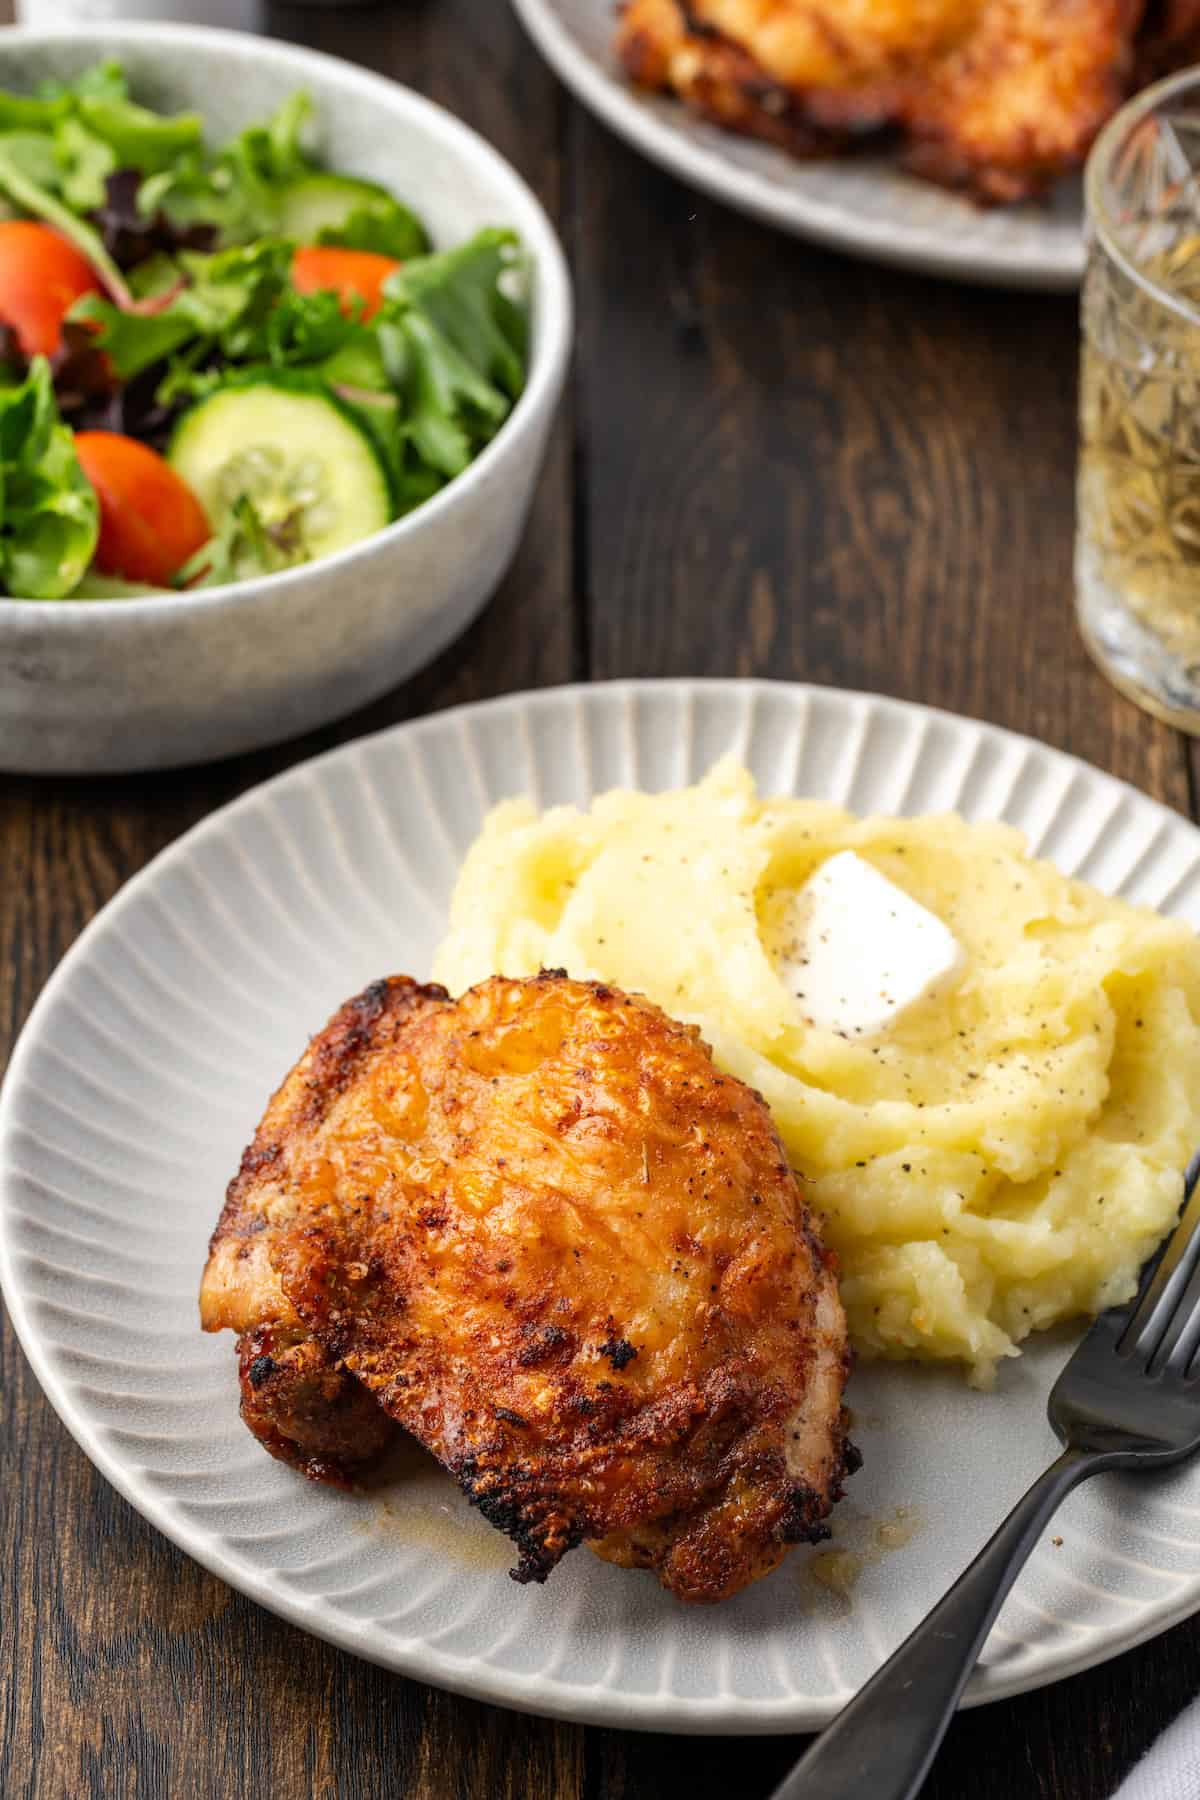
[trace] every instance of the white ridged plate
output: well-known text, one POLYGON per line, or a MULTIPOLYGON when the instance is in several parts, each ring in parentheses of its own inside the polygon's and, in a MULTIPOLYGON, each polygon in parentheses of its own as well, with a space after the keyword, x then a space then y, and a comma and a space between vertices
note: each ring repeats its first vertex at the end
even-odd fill
POLYGON ((512 0, 516 11, 547 61, 583 104, 638 150, 686 182, 767 223, 856 255, 970 282, 1011 288, 1074 289, 1080 284, 1085 260, 1080 182, 1064 179, 1044 202, 987 209, 907 174, 887 155, 800 161, 769 145, 731 134, 698 118, 670 97, 649 95, 632 87, 613 56, 616 0, 512 0))
MULTIPOLYGON (((1043 1400, 1069 1342, 1043 1343, 1003 1369, 998 1392, 980 1397, 950 1373, 899 1367, 858 1371, 850 1395, 866 1460, 836 1527, 842 1545, 869 1553, 850 1602, 815 1583, 808 1551, 721 1609, 683 1609, 646 1575, 621 1572, 578 1550, 541 1589, 511 1584, 505 1547, 430 1462, 413 1458, 382 1493, 352 1498, 314 1487, 266 1456, 238 1421, 232 1338, 198 1331, 196 1285, 223 1191, 272 1087, 337 1003, 386 971, 427 972, 459 861, 490 803, 516 792, 580 804, 614 783, 660 788, 694 780, 726 749, 744 756, 767 791, 814 794, 867 811, 943 810, 1010 820, 1065 870, 1200 924, 1200 834, 1186 821, 1084 764, 982 724, 867 695, 757 682, 665 682, 554 690, 438 715, 341 748, 258 789, 196 828, 132 881, 89 927, 48 984, 19 1043, 0 1100, 0 1276, 16 1328, 49 1398, 89 1457, 152 1523, 233 1586, 311 1631, 395 1669, 493 1701, 603 1724, 695 1731, 786 1731, 822 1725, 926 1610, 1055 1451, 1043 1400), (903 1507, 917 1526, 907 1547, 878 1552, 876 1532, 903 1507)), ((1148 1637, 1200 1606, 1200 1466, 1157 1478, 1097 1478, 1068 1503, 1006 1605, 967 1700, 1007 1695, 1082 1668, 1148 1637)))

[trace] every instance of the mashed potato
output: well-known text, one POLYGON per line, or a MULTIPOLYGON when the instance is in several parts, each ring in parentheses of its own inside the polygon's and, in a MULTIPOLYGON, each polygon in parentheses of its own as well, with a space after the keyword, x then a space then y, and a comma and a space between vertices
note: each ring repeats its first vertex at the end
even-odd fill
POLYGON ((648 994, 673 1015, 699 1025, 721 1065, 762 1092, 842 1263, 842 1291, 855 1343, 864 1354, 963 1360, 981 1383, 1030 1331, 1128 1298, 1142 1261, 1170 1224, 1181 1197, 1181 1171, 1200 1137, 1200 943, 1187 927, 1103 896, 1029 857, 1013 829, 947 817, 859 819, 815 800, 762 800, 744 769, 725 761, 695 788, 664 794, 609 792, 587 812, 507 801, 492 812, 462 869, 435 975, 455 993, 494 972, 515 976, 554 966, 648 994), (804 1023, 775 970, 785 902, 828 856, 853 849, 947 923, 968 954, 965 973, 952 992, 917 1003, 874 1037, 850 1039, 804 1023))

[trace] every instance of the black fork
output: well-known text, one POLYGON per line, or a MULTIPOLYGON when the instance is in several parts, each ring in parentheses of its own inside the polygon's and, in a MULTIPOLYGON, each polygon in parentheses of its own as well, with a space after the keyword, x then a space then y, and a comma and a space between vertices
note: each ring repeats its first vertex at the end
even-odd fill
POLYGON ((1072 1489, 1101 1470, 1164 1468, 1200 1448, 1200 1200, 1200 1151, 1186 1171, 1183 1210, 1173 1234, 1145 1267, 1136 1300, 1099 1316, 1058 1378, 1047 1403, 1050 1424, 1065 1447, 1062 1454, 1031 1487, 966 1572, 837 1718, 772 1796, 772 1800, 913 1800, 927 1774, 961 1694, 1004 1599, 1052 1515, 1072 1489))

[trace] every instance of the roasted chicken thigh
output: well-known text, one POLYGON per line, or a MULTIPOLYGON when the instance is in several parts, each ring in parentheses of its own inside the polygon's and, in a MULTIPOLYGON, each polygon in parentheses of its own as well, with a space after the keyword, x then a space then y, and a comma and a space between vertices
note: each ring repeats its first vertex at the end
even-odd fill
POLYGON ((919 173, 989 201, 1011 201, 1042 192, 1057 176, 1081 163, 1097 132, 1140 77, 1184 64, 1197 46, 1196 0, 1147 5, 1144 0, 626 0, 619 18, 617 51, 633 79, 646 87, 670 89, 695 108, 728 128, 770 140, 799 155, 832 153, 884 127, 901 135, 905 160, 919 173))
POLYGON ((452 1002, 442 990, 394 977, 347 1003, 312 1043, 274 1098, 229 1190, 201 1288, 204 1328, 238 1331, 245 1421, 268 1448, 319 1479, 348 1479, 377 1456, 395 1422, 433 1451, 487 1518, 517 1542, 516 1578, 540 1580, 580 1541, 614 1562, 651 1568, 683 1600, 717 1601, 772 1569, 795 1542, 818 1538, 852 1461, 841 1400, 849 1353, 836 1282, 761 1098, 717 1069, 700 1038, 642 999, 546 973, 528 981, 492 979, 452 1002))

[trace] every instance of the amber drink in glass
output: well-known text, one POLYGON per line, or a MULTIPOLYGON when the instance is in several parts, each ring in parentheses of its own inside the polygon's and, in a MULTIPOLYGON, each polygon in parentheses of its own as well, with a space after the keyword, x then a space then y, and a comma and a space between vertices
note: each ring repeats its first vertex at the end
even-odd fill
POLYGON ((1091 153, 1086 177, 1089 247, 1083 297, 1076 569, 1076 598, 1080 628, 1093 656, 1114 683, 1147 709, 1188 731, 1200 734, 1200 69, 1159 84, 1140 95, 1110 122, 1091 153))

